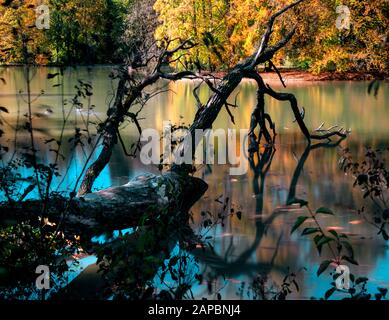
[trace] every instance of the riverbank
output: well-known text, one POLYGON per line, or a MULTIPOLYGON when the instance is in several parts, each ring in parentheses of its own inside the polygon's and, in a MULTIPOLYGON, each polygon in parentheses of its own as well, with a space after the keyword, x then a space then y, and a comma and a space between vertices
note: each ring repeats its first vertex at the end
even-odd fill
MULTIPOLYGON (((310 72, 297 69, 279 67, 279 69, 285 82, 303 82, 326 81, 368 81, 376 79, 383 80, 389 80, 388 75, 383 73, 350 72, 323 72, 319 74, 314 74, 310 72)), ((273 71, 271 72, 260 70, 260 73, 264 80, 268 82, 279 82, 279 77, 277 73, 273 71)), ((87 68, 103 67, 107 68, 114 67, 118 65, 102 64, 95 65, 73 65, 65 66, 65 68, 87 68)), ((211 74, 221 79, 226 73, 225 71, 217 71, 215 72, 203 71, 202 74, 211 74)), ((59 68, 64 66, 54 65, 35 65, 32 67, 45 68, 59 68)), ((22 67, 22 64, 13 64, 9 65, 0 65, 0 68, 5 68, 22 67)))
MULTIPOLYGON (((377 74, 362 72, 323 72, 319 74, 314 74, 310 72, 296 69, 284 69, 280 68, 280 72, 285 82, 293 82, 316 81, 367 81, 376 79, 383 80, 389 80, 388 75, 375 73, 377 74)), ((259 70, 263 79, 270 82, 277 81, 279 82, 279 75, 275 72, 268 72, 259 70)), ((216 74, 221 77, 226 73, 220 72, 216 74)))
MULTIPOLYGON (((387 79, 387 76, 380 74, 374 74, 359 72, 338 73, 332 72, 324 72, 320 74, 314 74, 309 72, 297 70, 287 70, 285 71, 281 71, 282 76, 285 81, 342 81, 346 80, 351 81, 364 81, 378 79, 387 79)), ((274 72, 265 72, 261 74, 264 79, 270 81, 279 80, 278 75, 274 72)))

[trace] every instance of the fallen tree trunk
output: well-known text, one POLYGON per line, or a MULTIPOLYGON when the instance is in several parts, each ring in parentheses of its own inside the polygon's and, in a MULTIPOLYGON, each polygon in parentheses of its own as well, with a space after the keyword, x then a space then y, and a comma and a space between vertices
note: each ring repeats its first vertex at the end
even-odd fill
MULTIPOLYGON (((201 179, 173 172, 158 176, 151 174, 140 175, 125 185, 106 189, 88 194, 83 197, 68 199, 60 197, 50 198, 47 204, 47 217, 50 222, 61 223, 61 229, 79 234, 94 234, 144 225, 151 219, 159 219, 180 212, 187 212, 190 208, 207 190, 207 184, 201 179)), ((4 221, 9 220, 18 222, 23 221, 37 221, 42 211, 42 200, 28 200, 20 203, 3 203, 0 207, 0 220, 4 221)))
MULTIPOLYGON (((167 41, 167 45, 158 57, 153 56, 145 59, 141 66, 149 66, 153 71, 144 77, 143 81, 135 81, 127 74, 122 76, 117 91, 114 106, 107 111, 107 118, 102 127, 100 137, 103 147, 97 158, 86 171, 77 194, 84 195, 91 192, 94 182, 109 161, 114 147, 120 137, 119 128, 126 118, 130 118, 136 125, 141 132, 137 116, 129 112, 142 95, 144 89, 154 84, 161 79, 175 81, 183 79, 200 79, 207 84, 213 93, 205 105, 199 105, 199 109, 189 131, 192 136, 192 152, 196 149, 194 136, 197 129, 210 129, 224 105, 229 110, 227 101, 230 96, 244 78, 253 78, 253 72, 257 77, 261 77, 255 72, 257 65, 271 61, 275 54, 287 44, 295 33, 296 28, 292 29, 285 37, 273 45, 268 44, 273 30, 273 25, 277 17, 301 3, 304 0, 298 0, 279 11, 270 17, 265 34, 259 47, 251 56, 236 65, 217 85, 207 78, 188 70, 175 73, 164 73, 162 68, 177 62, 176 54, 192 49, 195 45, 188 39, 182 42, 174 48, 170 49, 171 41, 167 41), (126 93, 126 85, 130 86, 126 93), (156 64, 152 68, 151 63, 156 64)), ((299 110, 294 110, 297 121, 302 131, 310 142, 310 135, 300 115, 299 110)), ((258 119, 258 124, 263 126, 263 119, 258 119)), ((265 91, 264 85, 260 84, 263 92, 265 91)))
MULTIPOLYGON (((210 129, 224 105, 228 109, 228 98, 244 78, 254 79, 258 86, 258 104, 252 117, 250 149, 255 150, 260 141, 253 134, 257 122, 262 132, 267 132, 265 120, 271 117, 265 113, 264 98, 265 94, 282 101, 289 101, 298 124, 309 142, 313 139, 327 139, 334 135, 345 136, 342 132, 329 132, 319 135, 311 134, 305 125, 295 97, 291 94, 277 93, 266 84, 255 69, 259 64, 271 61, 274 55, 287 44, 295 32, 295 27, 282 39, 273 45, 269 44, 275 19, 304 0, 298 0, 271 16, 260 46, 254 54, 237 65, 215 86, 205 78, 188 71, 173 73, 163 73, 160 68, 167 63, 172 63, 172 57, 181 50, 189 50, 194 46, 188 39, 169 51, 169 43, 159 58, 153 73, 128 89, 125 84, 136 81, 126 77, 120 80, 114 105, 107 113, 108 117, 104 124, 100 138, 103 144, 103 149, 94 163, 88 168, 80 187, 78 198, 66 199, 58 197, 49 199, 46 203, 40 200, 0 204, 0 219, 31 220, 43 212, 49 219, 85 230, 103 229, 107 231, 142 225, 141 217, 157 217, 164 211, 186 211, 206 191, 206 182, 190 176, 192 166, 188 169, 182 165, 174 165, 170 172, 160 177, 149 175, 140 176, 126 185, 90 193, 94 181, 109 161, 119 133, 119 127, 126 117, 130 117, 139 127, 136 116, 128 112, 145 88, 155 83, 158 79, 179 80, 185 78, 202 78, 213 91, 206 104, 200 107, 189 130, 192 137, 192 155, 197 148, 195 136, 196 129, 210 129)), ((181 150, 186 150, 185 141, 180 146, 181 150)))
MULTIPOLYGON (((271 16, 260 46, 254 54, 237 65, 215 86, 205 78, 188 71, 173 73, 165 73, 161 71, 162 66, 173 62, 172 58, 178 51, 193 48, 193 44, 189 40, 184 41, 173 50, 168 50, 169 44, 159 58, 153 73, 129 89, 126 86, 126 82, 134 82, 134 79, 125 78, 120 81, 114 105, 109 111, 100 136, 102 140, 103 148, 96 160, 87 170, 78 193, 81 197, 69 199, 58 197, 49 199, 47 204, 40 200, 0 204, 0 220, 10 219, 20 221, 37 219, 43 211, 50 221, 61 223, 62 229, 94 233, 114 230, 143 225, 147 219, 157 218, 178 212, 185 212, 203 195, 207 188, 206 183, 200 179, 189 176, 192 166, 174 165, 169 173, 162 176, 146 175, 138 177, 126 185, 90 193, 93 183, 108 162, 119 134, 119 127, 126 117, 130 117, 139 127, 136 116, 129 113, 130 108, 141 95, 144 89, 159 79, 166 79, 174 81, 186 78, 202 78, 213 91, 206 104, 200 107, 189 130, 192 137, 192 152, 197 148, 195 136, 196 129, 210 129, 224 105, 228 109, 228 98, 244 78, 254 79, 258 86, 258 104, 252 117, 250 149, 255 150, 260 141, 254 138, 253 132, 257 123, 263 132, 267 132, 265 120, 271 117, 265 113, 264 98, 265 94, 281 101, 289 101, 297 123, 309 142, 313 139, 323 140, 335 136, 347 136, 343 132, 328 132, 324 134, 310 134, 300 113, 296 98, 291 94, 277 93, 266 84, 255 69, 259 64, 271 61, 274 55, 288 43, 295 32, 295 27, 282 39, 273 45, 269 44, 275 19, 304 0, 298 0, 271 16), (125 94, 126 88, 130 91, 125 94)), ((178 151, 186 149, 185 140, 180 145, 178 151)))

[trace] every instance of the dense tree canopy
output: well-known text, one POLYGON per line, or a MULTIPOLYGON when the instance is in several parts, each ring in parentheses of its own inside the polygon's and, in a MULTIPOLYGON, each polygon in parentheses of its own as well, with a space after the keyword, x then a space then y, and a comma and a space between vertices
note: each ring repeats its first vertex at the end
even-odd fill
MULTIPOLYGON (((43 63, 47 62, 47 43, 45 35, 41 32, 35 32, 38 30, 33 27, 35 24, 35 19, 36 15, 34 9, 35 1, 31 0, 19 1, 14 4, 12 0, 9 6, 4 4, 0 7, 0 62, 7 63, 18 62, 23 61, 23 41, 28 47, 28 52, 34 52, 34 60, 38 63, 43 63)), ((4 3, 9 2, 10 1, 4 1, 4 3)))
POLYGON ((66 64, 79 63, 91 64, 96 63, 107 63, 118 62, 121 50, 122 35, 124 30, 127 8, 132 0, 51 0, 43 3, 47 4, 50 10, 50 28, 40 30, 35 27, 35 23, 37 16, 36 9, 40 2, 33 0, 25 1, 4 1, 0 8, 0 63, 20 63, 24 61, 22 53, 23 47, 20 42, 23 34, 27 40, 28 48, 33 62, 41 64, 52 63, 62 63, 66 64))
MULTIPOLYGON (((384 149, 359 151, 355 161, 351 152, 372 141, 374 147, 386 145, 385 118, 379 104, 362 101, 358 110, 351 106, 367 92, 382 100, 377 79, 368 84, 349 84, 313 85, 313 90, 291 93, 280 91, 264 77, 258 67, 265 65, 277 72, 280 82, 286 86, 275 65, 296 66, 316 72, 327 70, 381 72, 387 69, 387 6, 384 1, 349 1, 350 23, 345 30, 340 30, 338 2, 327 0, 296 1, 202 0, 85 0, 49 0, 51 20, 50 27, 44 30, 36 27, 36 1, 0 1, 0 58, 2 63, 23 63, 22 67, 4 69, 15 72, 15 85, 0 109, 0 299, 129 299, 134 300, 229 299, 233 290, 242 299, 284 300, 291 294, 306 300, 312 282, 302 282, 302 295, 296 280, 299 272, 310 275, 313 266, 318 265, 317 276, 327 271, 331 277, 330 288, 323 294, 326 301, 334 294, 355 300, 385 299, 389 289, 379 287, 374 295, 368 292, 368 278, 349 273, 348 264, 358 266, 353 245, 367 238, 377 251, 375 256, 364 256, 362 270, 374 276, 377 269, 370 266, 384 253, 374 238, 375 233, 387 242, 389 173, 385 166, 384 149), (35 64, 121 63, 110 67, 110 85, 95 86, 64 72, 65 65, 34 80, 35 64), (163 150, 144 144, 147 130, 162 119, 176 120, 181 121, 171 127, 163 124, 163 150), (211 136, 217 136, 218 119, 223 128, 241 128, 238 151, 234 131, 228 130, 228 140, 217 137, 217 149, 211 136), (355 136, 344 146, 351 130, 333 124, 327 129, 326 118, 355 125, 355 136), (234 149, 239 152, 239 171, 246 162, 245 172, 232 171, 234 149), (349 289, 338 283, 340 266, 352 284, 349 289), (57 87, 64 90, 36 93, 36 84, 57 87), (177 94, 171 84, 184 78, 187 86, 177 94), (319 149, 334 149, 330 154, 320 154, 308 161, 309 153, 319 149), (305 241, 299 245, 290 235, 301 228, 305 241), (273 107, 283 101, 291 115, 273 107), (307 145, 297 136, 292 123, 301 130, 307 145), (116 183, 135 173, 136 177, 124 185, 116 183), (306 261, 316 248, 320 259, 306 261), (198 150, 207 157, 197 165, 198 150), (342 210, 339 218, 327 203, 342 210), (229 163, 223 160, 219 151, 227 151, 229 163), (196 70, 226 71, 214 75, 196 70), (351 183, 363 193, 354 196, 351 183), (277 167, 270 168, 276 151, 281 153, 274 161, 277 167), (97 184, 98 177, 104 179, 102 191, 97 184), (145 173, 158 167, 161 174, 145 173), (339 165, 349 177, 340 177, 339 165), (74 97, 69 88, 64 82, 74 85, 74 97), (177 97, 180 110, 170 97, 177 97), (42 266, 48 271, 37 277, 42 266), (215 150, 219 165, 213 165, 215 150), (43 279, 49 285, 41 287, 39 281, 43 279), (286 268, 289 262, 297 271, 286 268), (370 229, 361 229, 363 221, 370 229), (344 187, 350 177, 350 188, 344 187), (253 81, 241 85, 246 78, 253 81), (238 97, 238 88, 245 100, 238 97), (371 130, 372 123, 380 129, 371 130), (230 166, 230 178, 225 171, 230 166)), ((0 79, 0 85, 7 86, 9 77, 0 79)))
MULTIPOLYGON (((252 52, 264 30, 266 20, 272 12, 291 2, 290 0, 275 1, 271 0, 149 0, 145 1, 129 0, 98 0, 94 1, 70 0, 51 0, 47 2, 50 9, 50 30, 39 30, 34 28, 36 16, 35 9, 38 2, 31 0, 24 1, 4 1, 0 9, 0 63, 19 63, 23 61, 22 45, 23 35, 34 63, 116 63, 128 57, 136 58, 136 51, 146 49, 139 47, 137 38, 149 37, 149 42, 155 38, 161 40, 165 38, 176 39, 190 39, 199 44, 186 55, 177 60, 177 68, 186 68, 216 70, 227 69, 252 52), (143 19, 136 19, 140 15, 143 19)), ((303 68, 318 73, 325 71, 339 71, 388 72, 388 37, 389 5, 386 0, 349 0, 345 1, 331 0, 312 0, 306 2, 283 17, 281 22, 274 30, 273 41, 280 39, 291 26, 298 24, 297 35, 285 51, 278 53, 274 60, 276 64, 303 68), (350 27, 341 29, 335 24, 342 14, 336 10, 339 5, 346 5, 350 12, 350 27)))
MULTIPOLYGON (((347 71, 359 70, 364 71, 386 71, 388 67, 387 30, 389 14, 389 3, 384 0, 345 1, 327 0, 313 0, 306 2, 296 9, 294 14, 285 15, 281 24, 275 30, 275 41, 284 34, 289 27, 299 21, 297 35, 287 50, 277 56, 277 62, 307 68, 317 72, 326 70, 347 71), (339 30, 335 24, 340 14, 336 12, 337 5, 347 5, 350 11, 350 29, 339 30)), ((263 32, 263 27, 270 14, 291 1, 285 0, 278 1, 266 0, 249 1, 243 0, 218 0, 214 1, 204 0, 157 0, 155 5, 161 24, 156 32, 158 37, 166 36, 183 38, 191 37, 200 44, 185 61, 190 62, 200 63, 207 68, 232 66, 243 57, 249 55, 253 50, 263 32)))

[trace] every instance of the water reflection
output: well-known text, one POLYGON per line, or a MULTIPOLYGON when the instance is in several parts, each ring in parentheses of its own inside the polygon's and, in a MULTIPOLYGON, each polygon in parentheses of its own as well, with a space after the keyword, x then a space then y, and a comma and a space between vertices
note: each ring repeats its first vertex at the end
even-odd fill
MULTIPOLYGON (((367 82, 322 82, 305 83, 289 83, 287 90, 295 94, 300 103, 306 110, 306 123, 312 130, 324 122, 328 125, 339 125, 354 130, 349 138, 330 148, 324 145, 307 148, 287 104, 268 99, 266 105, 276 125, 278 136, 275 148, 262 148, 256 158, 250 163, 252 170, 243 176, 233 177, 228 175, 229 166, 215 166, 200 169, 197 174, 205 179, 210 187, 205 197, 193 208, 195 224, 200 222, 200 211, 207 210, 215 212, 221 209, 214 199, 219 196, 229 197, 232 204, 240 208, 243 213, 242 221, 232 217, 213 230, 215 254, 195 252, 202 262, 201 269, 214 276, 224 274, 226 279, 219 278, 223 298, 236 298, 237 287, 241 281, 250 282, 254 275, 261 272, 267 273, 277 282, 282 282, 287 266, 295 270, 308 267, 300 280, 301 291, 293 297, 300 298, 321 297, 328 287, 329 277, 323 276, 317 279, 316 272, 320 259, 310 241, 296 234, 290 236, 290 229, 297 216, 303 212, 299 209, 288 210, 285 205, 292 197, 305 199, 315 208, 323 206, 330 207, 337 213, 336 217, 326 217, 323 222, 326 227, 338 227, 350 236, 356 249, 355 255, 361 265, 352 269, 354 273, 369 276, 371 289, 377 286, 389 286, 389 249, 372 228, 364 223, 354 223, 358 219, 357 210, 364 203, 360 191, 352 189, 352 179, 344 175, 338 166, 338 147, 349 147, 355 158, 361 158, 367 145, 374 147, 387 147, 389 143, 388 109, 386 103, 389 97, 389 84, 383 83, 376 99, 367 95, 367 82)), ((46 92, 34 102, 37 145, 41 155, 41 161, 51 161, 55 156, 44 140, 59 137, 62 120, 62 101, 66 100, 65 110, 69 111, 77 78, 92 82, 94 94, 84 105, 95 105, 94 112, 90 115, 96 122, 104 117, 107 104, 111 99, 115 83, 108 78, 110 67, 102 68, 67 70, 63 82, 63 86, 53 87, 54 83, 47 80, 48 68, 37 68, 31 90, 38 95, 42 88, 46 92), (48 107, 52 109, 52 113, 44 114, 48 107)), ((193 84, 184 81, 169 84, 170 91, 155 97, 142 112, 142 127, 162 129, 162 122, 167 119, 176 124, 184 122, 188 124, 196 112, 193 92, 193 84)), ((5 68, 2 75, 8 83, 0 88, 0 105, 7 107, 11 113, 2 115, 9 125, 5 137, 11 149, 15 140, 11 126, 22 120, 27 108, 24 100, 24 85, 21 69, 5 68)), ((118 145, 110 162, 94 185, 96 189, 122 184, 143 171, 159 172, 156 167, 146 167, 136 160, 126 157, 118 145)), ((53 183, 53 190, 71 190, 91 149, 88 145, 74 147, 71 143, 64 143, 62 147, 64 159, 60 159, 61 175, 53 183)), ((238 108, 233 110, 237 128, 249 128, 251 111, 255 104, 255 84, 245 81, 236 91, 238 108)), ((65 133, 65 142, 73 135, 75 126, 81 126, 87 108, 72 112, 65 133)), ((122 136, 127 147, 138 139, 136 127, 126 124, 122 136)), ((214 128, 235 128, 224 110, 215 123, 214 128)), ((205 286, 199 286, 195 289, 196 297, 207 295, 205 286)), ((22 147, 28 142, 22 134, 16 138, 17 147, 22 147)), ((204 86, 198 93, 203 102, 210 93, 204 86)))
POLYGON ((335 142, 336 143, 329 142, 312 144, 308 144, 303 153, 298 161, 296 168, 293 174, 291 182, 287 199, 287 203, 291 203, 293 201, 292 200, 296 199, 296 188, 300 177, 304 169, 305 164, 310 154, 313 150, 316 150, 322 148, 334 148, 340 146, 340 144, 347 138, 342 138, 335 142))
MULTIPOLYGON (((230 241, 228 245, 226 242, 226 249, 222 246, 220 252, 223 256, 210 250, 205 252, 199 249, 194 253, 206 266, 205 270, 208 274, 208 278, 212 277, 220 281, 221 277, 227 277, 233 286, 240 282, 251 282, 258 273, 263 278, 275 277, 279 281, 286 275, 290 266, 284 263, 286 262, 278 263, 285 260, 285 253, 278 257, 279 252, 281 247, 290 244, 289 233, 284 232, 285 230, 273 233, 272 226, 276 219, 284 215, 290 215, 295 216, 294 211, 298 210, 285 205, 293 199, 296 199, 296 187, 303 172, 304 166, 312 151, 320 149, 329 149, 338 147, 344 139, 340 139, 335 142, 320 143, 312 145, 307 145, 304 151, 298 161, 292 176, 288 194, 284 206, 280 206, 267 214, 264 211, 264 203, 266 203, 266 177, 270 170, 276 152, 275 143, 265 146, 249 159, 252 172, 252 189, 254 192, 253 197, 255 200, 255 210, 250 217, 254 222, 255 228, 254 236, 250 238, 252 242, 247 241, 238 254, 234 253, 235 249, 233 240, 234 236, 234 232, 229 233, 221 230, 222 234, 230 235, 230 241), (267 260, 259 259, 254 253, 262 251, 264 248, 267 252, 267 260), (267 242, 270 234, 272 246, 264 245, 260 242, 267 242)), ((287 261, 293 259, 291 256, 286 256, 287 261)), ((228 285, 226 295, 229 296, 228 285)), ((298 267, 297 263, 294 267, 298 267)), ((227 196, 233 196, 229 194, 227 196)))
MULTIPOLYGON (((257 163, 253 156, 249 159, 251 168, 254 174, 252 181, 252 185, 254 192, 254 197, 256 200, 256 206, 254 218, 255 222, 255 234, 252 243, 245 247, 243 251, 236 255, 234 251, 234 234, 227 234, 231 240, 225 250, 221 250, 220 253, 209 250, 204 251, 199 249, 194 253, 206 267, 205 268, 206 277, 217 282, 222 278, 235 284, 239 283, 241 278, 253 279, 254 276, 259 273, 264 276, 268 274, 272 271, 278 271, 282 272, 282 267, 274 263, 279 247, 279 240, 276 246, 270 261, 253 260, 252 258, 271 224, 280 212, 274 212, 269 216, 263 219, 263 208, 265 192, 265 182, 266 176, 270 168, 274 155, 276 151, 274 146, 266 146, 263 150, 256 153, 257 163)), ((281 241, 282 234, 279 238, 281 241)))
MULTIPOLYGON (((257 182, 258 172, 252 171, 246 176, 233 181, 222 168, 214 168, 214 174, 223 177, 217 186, 211 187, 218 183, 209 176, 207 178, 211 186, 210 194, 222 194, 226 197, 231 197, 231 201, 241 206, 244 213, 243 221, 239 222, 233 219, 225 224, 225 228, 219 228, 214 234, 217 240, 215 246, 217 253, 228 261, 237 259, 254 248, 256 248, 247 259, 248 264, 254 265, 258 262, 272 261, 274 266, 280 266, 279 270, 271 269, 270 276, 280 284, 288 266, 293 270, 298 270, 302 267, 307 267, 308 271, 302 274, 301 284, 302 290, 294 297, 299 298, 322 297, 328 288, 329 278, 324 276, 317 278, 316 273, 320 260, 316 249, 308 239, 304 239, 297 234, 290 236, 290 229, 296 218, 304 213, 300 208, 291 209, 285 206, 289 198, 300 198, 308 200, 313 207, 327 206, 334 209, 337 217, 324 217, 323 222, 326 228, 337 226, 351 238, 356 250, 356 256, 361 265, 352 268, 352 273, 370 276, 370 289, 389 283, 388 262, 388 246, 376 236, 376 232, 366 224, 354 224, 358 216, 355 211, 364 203, 360 194, 352 189, 352 180, 342 174, 336 165, 331 165, 324 159, 328 158, 337 163, 337 145, 318 145, 304 149, 302 145, 297 149, 301 152, 294 152, 295 146, 279 144, 276 145, 277 150, 272 156, 273 160, 267 174, 257 182), (285 153, 290 156, 285 170, 285 153), (224 234, 229 236, 218 238, 217 234, 224 234), (300 158, 292 155, 301 154, 300 158), (253 186, 249 181, 255 181, 253 186), (266 230, 263 234, 262 229, 266 230)), ((250 282, 253 275, 247 276, 247 269, 243 263, 223 292, 227 297, 236 297, 236 282, 250 282)), ((217 209, 210 199, 204 198, 198 210, 209 208, 217 209)), ((266 272, 266 266, 263 270, 259 267, 252 272, 266 272)), ((261 159, 266 159, 266 155, 261 159)))

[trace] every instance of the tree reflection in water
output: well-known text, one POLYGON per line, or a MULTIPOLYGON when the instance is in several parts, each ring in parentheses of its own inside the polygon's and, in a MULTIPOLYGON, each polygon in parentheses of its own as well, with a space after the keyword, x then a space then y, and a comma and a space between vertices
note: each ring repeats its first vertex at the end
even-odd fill
MULTIPOLYGON (((282 265, 275 263, 280 244, 282 237, 282 231, 278 238, 274 250, 269 261, 250 262, 252 255, 256 252, 275 219, 279 216, 288 213, 287 207, 281 210, 275 210, 265 218, 264 211, 264 205, 266 178, 272 163, 276 150, 274 140, 273 143, 267 145, 252 155, 249 160, 251 169, 253 172, 252 186, 256 200, 255 217, 255 235, 254 239, 250 245, 232 261, 230 255, 234 250, 232 241, 226 250, 224 256, 219 255, 213 250, 205 250, 197 249, 193 252, 208 269, 208 273, 211 281, 219 277, 232 278, 245 275, 250 279, 258 279, 258 274, 263 279, 267 279, 271 271, 276 271, 282 273, 287 272, 288 266, 282 265)), ((330 141, 307 146, 297 163, 290 186, 286 204, 296 197, 296 187, 303 170, 305 164, 312 151, 322 148, 337 148, 344 139, 343 138, 333 142, 330 141)), ((295 273, 287 273, 286 276, 295 275, 295 273)), ((273 296, 277 296, 280 292, 276 292, 273 296)))

